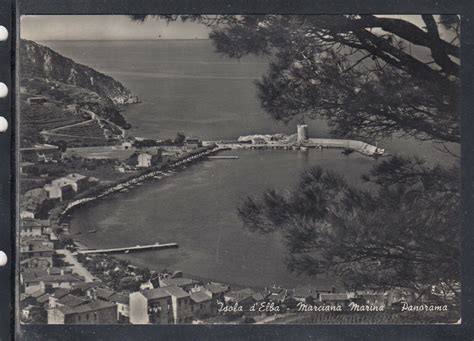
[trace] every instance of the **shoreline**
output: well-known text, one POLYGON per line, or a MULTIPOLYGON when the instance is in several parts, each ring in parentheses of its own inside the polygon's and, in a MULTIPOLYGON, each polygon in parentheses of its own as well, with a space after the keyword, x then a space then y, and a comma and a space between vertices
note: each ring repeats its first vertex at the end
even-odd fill
POLYGON ((102 190, 97 194, 83 198, 76 199, 68 203, 57 215, 54 219, 60 226, 63 220, 68 218, 66 215, 76 208, 84 205, 87 203, 103 198, 114 193, 117 193, 136 186, 139 186, 145 182, 151 180, 156 176, 162 175, 167 172, 179 170, 179 167, 190 164, 196 161, 199 161, 210 155, 212 155, 224 150, 230 150, 227 148, 217 146, 213 147, 202 147, 206 148, 195 154, 190 154, 176 160, 166 165, 162 165, 156 168, 150 170, 142 174, 133 175, 127 179, 114 184, 102 190))

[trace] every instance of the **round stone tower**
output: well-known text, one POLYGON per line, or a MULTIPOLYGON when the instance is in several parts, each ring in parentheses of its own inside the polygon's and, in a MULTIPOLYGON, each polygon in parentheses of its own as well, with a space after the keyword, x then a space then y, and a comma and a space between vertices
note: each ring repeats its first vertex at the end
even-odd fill
POLYGON ((309 126, 302 124, 298 124, 297 127, 297 143, 300 144, 304 143, 307 139, 307 127, 309 126))

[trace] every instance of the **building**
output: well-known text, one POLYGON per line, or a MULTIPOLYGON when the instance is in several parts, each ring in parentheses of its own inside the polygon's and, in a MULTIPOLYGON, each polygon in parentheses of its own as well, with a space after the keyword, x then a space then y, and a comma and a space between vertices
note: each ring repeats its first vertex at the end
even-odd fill
POLYGON ((172 303, 172 307, 173 323, 192 323, 193 313, 191 309, 192 305, 192 302, 188 293, 179 287, 175 286, 170 286, 162 288, 166 291, 171 295, 172 303))
POLYGON ((117 308, 117 321, 120 323, 127 323, 129 322, 130 314, 130 304, 129 295, 124 294, 114 293, 109 299, 109 301, 116 304, 117 308))
POLYGON ((303 124, 298 124, 297 127, 297 143, 300 144, 304 143, 308 138, 307 130, 308 126, 303 124))
POLYGON ((154 289, 131 293, 129 297, 130 313, 130 323, 135 324, 164 324, 173 323, 172 301, 171 296, 167 291, 162 288, 156 288, 154 289))
POLYGON ((137 163, 137 167, 140 168, 144 168, 151 167, 152 163, 152 157, 150 154, 146 153, 140 153, 139 155, 138 153, 137 163))
POLYGON ((48 309, 48 324, 112 324, 117 322, 117 306, 113 303, 99 300, 77 305, 73 307, 65 306, 58 306, 48 309))
POLYGON ((184 143, 185 149, 188 151, 196 149, 202 147, 202 144, 198 137, 186 137, 184 143))
POLYGON ((132 149, 132 143, 130 141, 126 141, 122 143, 121 146, 123 149, 127 150, 132 149))
POLYGON ((51 182, 51 186, 56 187, 61 187, 69 185, 71 186, 75 193, 78 193, 83 191, 88 188, 89 182, 89 178, 83 175, 75 173, 73 173, 64 177, 56 179, 51 182))
POLYGON ((46 185, 45 184, 44 189, 48 194, 49 199, 57 199, 60 201, 67 200, 73 198, 75 194, 75 192, 72 186, 71 185, 55 186, 50 185, 46 185))
POLYGON ((157 324, 180 323, 188 323, 192 322, 193 313, 191 309, 192 303, 190 299, 189 294, 179 287, 173 286, 158 288, 133 293, 129 295, 130 315, 130 323, 135 324, 157 324))
POLYGON ((44 292, 56 288, 61 288, 68 289, 72 288, 73 284, 79 282, 83 281, 83 278, 72 274, 65 274, 63 275, 46 275, 26 280, 24 282, 25 293, 28 294, 40 290, 44 292))
POLYGON ((27 268, 47 268, 52 266, 53 262, 54 248, 49 244, 36 241, 34 242, 22 242, 20 246, 20 263, 22 267, 27 268))
POLYGON ((255 301, 253 297, 256 293, 255 291, 249 288, 244 288, 244 289, 233 291, 226 292, 224 295, 224 300, 226 304, 233 304, 237 303, 239 305, 244 307, 248 307, 255 303, 255 301))
POLYGON ((338 306, 347 307, 350 302, 350 299, 347 293, 321 293, 320 295, 320 299, 319 299, 321 303, 332 306, 338 306))
POLYGON ((221 283, 210 282, 204 286, 204 288, 211 296, 214 301, 224 301, 224 296, 226 292, 230 291, 230 287, 226 285, 220 284, 221 283))
POLYGON ((136 167, 139 168, 146 168, 157 165, 162 159, 162 151, 161 149, 153 148, 155 149, 151 149, 146 152, 139 153, 137 157, 137 163, 136 167))
POLYGON ((198 291, 190 293, 190 299, 192 303, 191 310, 195 319, 207 318, 213 316, 217 315, 217 305, 213 303, 212 296, 209 291, 203 290, 198 291))
POLYGON ((336 287, 307 285, 308 286, 300 286, 295 288, 292 293, 292 297, 296 302, 310 303, 319 300, 320 294, 323 293, 335 293, 335 288, 336 287))
POLYGON ((159 286, 161 287, 172 286, 176 286, 181 288, 186 291, 190 291, 192 288, 197 287, 200 283, 197 281, 192 279, 186 278, 177 278, 165 277, 159 279, 159 286))
POLYGON ((91 179, 78 173, 73 173, 63 177, 54 180, 49 184, 44 186, 44 190, 48 193, 48 197, 51 199, 58 199, 61 201, 71 199, 75 194, 83 191, 88 188, 91 179))
POLYGON ((39 237, 41 236, 43 232, 44 226, 40 221, 33 219, 22 219, 20 222, 20 238, 31 237, 39 237))
POLYGON ((54 205, 57 199, 50 199, 47 191, 43 188, 36 188, 26 192, 21 196, 20 209, 20 218, 25 219, 29 218, 32 219, 37 217, 39 218, 48 216, 48 212, 54 205))
POLYGON ((272 286, 274 287, 269 288, 266 290, 268 294, 266 298, 269 300, 278 304, 280 304, 284 302, 288 296, 288 290, 280 287, 272 286))

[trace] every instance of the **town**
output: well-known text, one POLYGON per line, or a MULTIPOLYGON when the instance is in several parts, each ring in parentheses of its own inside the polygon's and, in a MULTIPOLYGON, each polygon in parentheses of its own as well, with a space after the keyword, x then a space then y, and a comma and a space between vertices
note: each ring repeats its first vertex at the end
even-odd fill
MULTIPOLYGON (((307 137, 307 127, 300 124, 296 135, 259 135, 243 137, 236 141, 205 141, 179 133, 174 140, 159 141, 147 139, 131 138, 114 145, 68 147, 66 143, 49 142, 21 148, 20 173, 21 178, 20 225, 20 318, 23 323, 72 324, 106 324, 119 323, 142 324, 209 323, 261 323, 278 322, 300 312, 349 312, 354 304, 371 308, 364 311, 400 310, 400 306, 407 302, 414 303, 414 298, 409 290, 350 290, 336 289, 336 285, 324 286, 317 283, 293 288, 285 288, 276 284, 263 288, 234 286, 209 280, 201 280, 185 277, 181 271, 152 271, 112 257, 107 252, 127 252, 144 248, 157 249, 162 246, 178 247, 179 241, 172 241, 165 245, 132 246, 106 250, 92 250, 76 241, 67 220, 72 210, 86 203, 114 193, 126 192, 149 181, 157 181, 199 160, 225 158, 234 160, 237 156, 214 156, 218 152, 240 148, 283 148, 287 150, 314 148, 342 148, 346 152, 354 150, 366 155, 383 155, 384 150, 361 142, 349 140, 311 139, 307 137)), ((97 233, 96 229, 91 227, 86 233, 97 233)))

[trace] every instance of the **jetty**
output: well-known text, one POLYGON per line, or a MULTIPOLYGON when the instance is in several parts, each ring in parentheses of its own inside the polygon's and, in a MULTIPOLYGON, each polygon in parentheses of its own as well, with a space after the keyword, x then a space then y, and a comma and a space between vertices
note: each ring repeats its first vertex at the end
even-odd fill
POLYGON ((238 159, 239 157, 240 156, 232 155, 216 155, 214 156, 208 156, 208 159, 238 159))
POLYGON ((117 253, 125 253, 142 251, 151 250, 156 250, 174 248, 178 247, 178 243, 168 243, 164 244, 157 243, 149 245, 140 245, 125 247, 114 248, 104 249, 98 249, 78 250, 77 253, 88 254, 96 254, 117 253))

